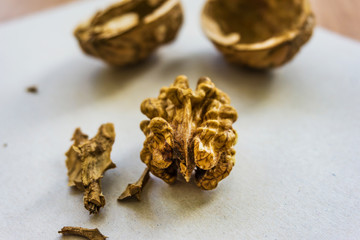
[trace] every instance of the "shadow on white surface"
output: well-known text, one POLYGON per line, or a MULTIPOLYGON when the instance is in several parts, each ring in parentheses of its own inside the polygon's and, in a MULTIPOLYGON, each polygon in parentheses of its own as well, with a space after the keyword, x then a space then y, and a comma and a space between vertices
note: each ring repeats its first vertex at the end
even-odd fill
MULTIPOLYGON (((276 73, 250 71, 240 67, 227 64, 220 55, 213 52, 196 52, 191 56, 182 56, 160 61, 160 57, 154 56, 138 65, 125 69, 121 69, 110 67, 97 60, 89 58, 74 58, 65 62, 54 69, 50 69, 40 76, 36 82, 39 92, 36 96, 30 96, 21 92, 23 96, 15 98, 9 107, 15 109, 26 101, 35 112, 45 112, 51 118, 58 118, 65 114, 71 114, 79 110, 97 105, 106 101, 118 102, 123 101, 136 102, 140 106, 141 101, 147 97, 156 97, 159 91, 151 92, 147 89, 154 89, 154 86, 169 86, 177 76, 183 74, 189 77, 190 84, 193 89, 198 78, 202 76, 209 76, 220 89, 229 94, 233 102, 239 101, 247 107, 266 101, 272 90, 272 85, 276 78, 276 73)), ((38 117, 38 121, 42 121, 43 117, 38 117)))

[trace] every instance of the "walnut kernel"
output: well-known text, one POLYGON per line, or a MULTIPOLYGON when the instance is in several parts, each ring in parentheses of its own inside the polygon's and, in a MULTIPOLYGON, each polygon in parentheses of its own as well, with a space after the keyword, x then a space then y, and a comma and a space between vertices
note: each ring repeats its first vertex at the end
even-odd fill
POLYGON ((219 181, 228 176, 235 162, 235 151, 233 147, 236 143, 237 135, 231 125, 237 120, 237 112, 230 104, 230 98, 215 86, 209 78, 203 77, 199 79, 196 90, 192 91, 189 87, 187 76, 178 76, 173 84, 169 87, 163 87, 158 98, 145 99, 141 105, 141 110, 150 120, 141 121, 140 126, 146 137, 141 155, 141 159, 149 168, 152 174, 170 184, 176 182, 178 171, 188 183, 195 170, 195 181, 198 187, 206 190, 215 189, 219 181))

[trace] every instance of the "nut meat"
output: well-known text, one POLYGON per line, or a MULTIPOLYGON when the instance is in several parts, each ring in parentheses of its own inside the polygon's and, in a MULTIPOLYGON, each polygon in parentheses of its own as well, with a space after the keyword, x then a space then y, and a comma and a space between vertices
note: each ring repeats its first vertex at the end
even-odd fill
POLYGON ((141 159, 149 168, 152 174, 171 184, 176 181, 178 172, 189 182, 195 170, 195 181, 198 187, 207 190, 215 189, 218 182, 228 176, 235 162, 235 151, 233 147, 236 143, 237 135, 231 125, 237 120, 237 112, 230 104, 230 100, 227 94, 216 88, 209 78, 203 77, 199 79, 196 90, 192 91, 189 87, 187 76, 178 76, 173 85, 161 89, 158 98, 145 99, 141 105, 141 110, 150 120, 141 121, 140 126, 146 137, 141 155, 141 159))
POLYGON ((105 199, 102 193, 100 181, 105 171, 117 166, 110 160, 110 155, 115 138, 115 133, 113 124, 109 123, 101 126, 96 136, 89 140, 87 135, 83 134, 79 128, 76 129, 73 136, 74 143, 66 153, 67 158, 66 161, 66 165, 68 169, 69 182, 68 183, 69 186, 75 186, 84 192, 84 205, 87 210, 91 213, 89 214, 98 213, 99 209, 105 205, 105 199))
POLYGON ((170 42, 175 39, 178 31, 182 24, 183 18, 182 8, 180 0, 126 0, 113 4, 106 9, 98 12, 89 20, 76 28, 74 34, 78 40, 81 47, 85 53, 102 59, 111 65, 122 66, 135 64, 145 59, 156 49, 160 46, 170 42))

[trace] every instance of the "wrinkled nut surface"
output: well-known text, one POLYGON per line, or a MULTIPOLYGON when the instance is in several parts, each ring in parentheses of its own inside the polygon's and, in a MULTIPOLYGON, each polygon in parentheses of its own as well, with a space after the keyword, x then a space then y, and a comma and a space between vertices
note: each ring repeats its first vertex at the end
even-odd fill
POLYGON ((81 47, 85 53, 102 59, 109 64, 119 66, 123 66, 135 64, 145 59, 157 48, 162 45, 170 42, 175 39, 178 31, 182 24, 183 18, 182 6, 179 0, 124 0, 110 6, 106 9, 98 12, 89 20, 85 23, 79 25, 75 30, 74 34, 78 40, 81 47))
POLYGON ((202 28, 207 36, 225 57, 227 61, 233 63, 257 69, 264 69, 276 67, 284 64, 292 59, 303 45, 310 39, 315 25, 315 19, 308 0, 288 0, 284 1, 274 0, 208 0, 202 12, 202 28))
POLYGON ((75 142, 66 153, 67 158, 66 163, 69 178, 68 183, 69 186, 76 186, 79 190, 84 191, 84 205, 87 210, 91 213, 89 214, 98 213, 101 207, 105 206, 105 199, 102 193, 100 181, 105 171, 117 166, 110 160, 110 155, 115 138, 115 133, 113 124, 109 123, 101 126, 98 131, 97 135, 93 138, 89 140, 87 135, 83 134, 79 128, 76 129, 72 138, 75 142))
POLYGON ((230 104, 230 98, 215 86, 209 78, 205 77, 199 78, 195 92, 189 88, 188 79, 184 76, 178 76, 171 87, 163 87, 158 98, 145 99, 141 105, 141 110, 150 120, 141 121, 140 126, 146 137, 141 154, 141 159, 149 168, 152 174, 170 184, 176 182, 178 171, 188 183, 195 170, 195 181, 198 187, 207 190, 215 189, 218 182, 228 176, 235 162, 235 151, 232 147, 236 144, 237 134, 231 125, 237 120, 237 112, 230 104))
POLYGON ((105 240, 107 237, 102 234, 97 228, 93 229, 89 229, 80 227, 75 227, 65 226, 67 227, 63 227, 58 233, 60 233, 64 235, 71 235, 80 236, 86 238, 90 240, 105 240))

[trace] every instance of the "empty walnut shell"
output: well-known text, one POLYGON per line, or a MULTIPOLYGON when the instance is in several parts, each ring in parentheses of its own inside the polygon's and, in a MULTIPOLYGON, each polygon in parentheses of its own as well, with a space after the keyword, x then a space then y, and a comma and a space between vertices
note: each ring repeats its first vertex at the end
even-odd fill
POLYGON ((230 104, 230 98, 223 92, 215 87, 214 83, 207 77, 200 78, 195 91, 190 89, 186 76, 178 76, 173 84, 169 87, 163 87, 160 91, 158 98, 150 98, 143 101, 141 105, 141 110, 150 120, 143 121, 140 126, 146 137, 140 156, 142 161, 148 166, 152 174, 170 184, 175 182, 178 175, 182 175, 188 183, 195 171, 195 181, 198 187, 207 190, 215 189, 219 182, 229 175, 235 162, 235 153, 234 146, 238 137, 232 125, 237 119, 237 112, 230 104))
POLYGON ((78 26, 75 30, 74 34, 78 40, 81 47, 85 53, 102 59, 106 62, 112 65, 121 66, 135 64, 146 58, 156 49, 161 45, 171 42, 176 36, 183 20, 182 6, 179 0, 124 0, 120 2, 112 5, 106 9, 98 12, 88 21, 78 26))
POLYGON ((276 67, 284 64, 293 58, 299 50, 310 38, 315 24, 315 20, 308 0, 232 0, 208 0, 203 10, 202 17, 202 27, 206 35, 223 54, 228 62, 246 66, 251 68, 262 69, 276 67))

